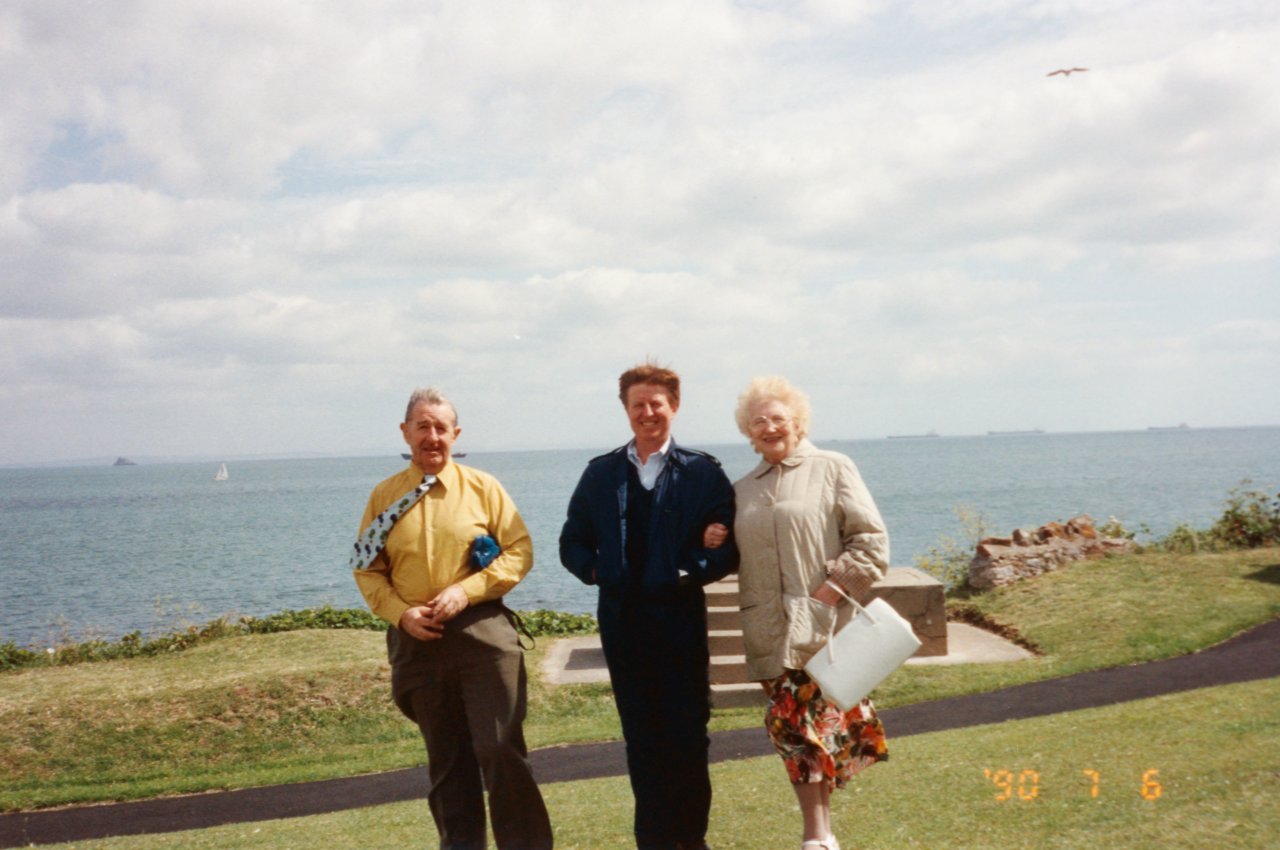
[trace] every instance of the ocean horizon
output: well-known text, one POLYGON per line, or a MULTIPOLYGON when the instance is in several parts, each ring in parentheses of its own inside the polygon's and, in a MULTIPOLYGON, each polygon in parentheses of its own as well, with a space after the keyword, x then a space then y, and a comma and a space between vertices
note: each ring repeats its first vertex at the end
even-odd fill
MULTIPOLYGON (((96 455, 71 458, 48 458, 18 461, 0 461, 0 470, 45 468, 114 466, 119 459, 129 460, 134 465, 205 463, 287 460, 349 459, 383 457, 390 453, 398 453, 406 449, 402 443, 392 442, 384 449, 369 448, 339 451, 314 450, 214 453, 96 455)), ((885 439, 958 439, 1035 436, 1074 436, 1147 433, 1170 431, 1222 431, 1272 429, 1280 428, 1280 424, 1201 426, 1180 423, 1171 425, 1151 426, 1142 429, 1058 430, 1036 428, 953 433, 932 431, 861 437, 810 437, 815 443, 824 445, 873 443, 885 439)), ((492 454, 532 452, 593 451, 598 454, 611 450, 615 444, 589 449, 573 446, 554 447, 484 446, 463 448, 461 453, 492 454)), ((709 451, 719 448, 736 448, 739 443, 692 442, 687 444, 709 451)))
MULTIPOLYGON (((242 459, 226 456, 158 462, 137 458, 134 466, 56 464, 0 467, 0 576, 7 590, 0 604, 0 640, 24 646, 48 646, 73 640, 114 639, 133 631, 153 634, 214 619, 320 606, 364 607, 345 560, 371 487, 405 466, 397 446, 382 455, 242 459), (222 461, 230 468, 227 481, 212 480, 222 461)), ((1030 431, 1000 434, 852 440, 815 440, 818 446, 846 453, 855 460, 888 525, 894 566, 910 566, 946 535, 966 542, 955 509, 962 506, 986 517, 988 534, 999 535, 1086 513, 1101 523, 1114 515, 1132 530, 1145 526, 1158 537, 1182 523, 1206 528, 1221 514, 1228 492, 1245 480, 1272 494, 1280 487, 1280 427, 1184 428, 1172 427, 1139 431, 1067 433, 1030 431)), ((579 584, 558 562, 558 536, 570 494, 586 462, 606 448, 518 451, 467 450, 459 462, 492 472, 510 492, 534 536, 535 564, 529 577, 507 597, 512 608, 594 612, 596 590, 579 584)), ((742 476, 759 461, 744 443, 695 446, 717 455, 731 480, 742 476)))

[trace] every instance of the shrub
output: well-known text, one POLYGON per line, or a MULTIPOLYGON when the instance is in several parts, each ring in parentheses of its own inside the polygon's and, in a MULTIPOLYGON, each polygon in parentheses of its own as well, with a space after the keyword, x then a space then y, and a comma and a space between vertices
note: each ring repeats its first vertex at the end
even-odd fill
POLYGON ((961 525, 967 543, 961 544, 954 537, 943 535, 936 546, 929 547, 924 555, 918 556, 915 561, 916 567, 938 579, 947 591, 967 584, 969 570, 977 543, 989 535, 989 518, 965 504, 952 508, 961 525))
MULTIPOLYGON (((97 639, 65 643, 42 652, 19 647, 11 641, 0 642, 0 671, 47 665, 62 665, 125 658, 152 656, 181 651, 204 642, 237 635, 270 633, 308 629, 353 629, 386 631, 387 623, 364 608, 338 609, 328 605, 318 608, 282 611, 262 617, 244 616, 233 622, 224 616, 200 626, 192 625, 147 639, 138 631, 131 632, 114 641, 97 639)), ((571 614, 540 609, 520 613, 523 623, 533 637, 549 637, 594 633, 597 629, 595 618, 588 614, 571 614)))
POLYGON ((386 631, 388 623, 364 608, 337 609, 327 605, 319 608, 281 611, 264 617, 241 617, 240 622, 250 634, 268 633, 306 629, 362 629, 378 631, 386 631))
POLYGON ((34 666, 40 655, 32 650, 19 647, 12 641, 0 642, 0 672, 18 668, 34 666))
POLYGON ((522 623, 533 637, 546 637, 591 634, 599 629, 594 617, 589 614, 572 614, 542 609, 518 612, 522 623))
POLYGON ((1106 522, 1096 527, 1096 531, 1099 535, 1111 538, 1126 539, 1138 543, 1136 538, 1140 534, 1150 537, 1151 533, 1150 528, 1145 524, 1140 524, 1136 530, 1129 530, 1120 519, 1111 515, 1106 522))
POLYGON ((1273 497, 1263 491, 1243 489, 1252 483, 1246 480, 1229 492, 1225 511, 1208 532, 1222 548, 1258 548, 1280 544, 1280 493, 1273 497))
POLYGON ((1180 523, 1169 534, 1157 541, 1157 546, 1165 551, 1182 554, 1191 554, 1204 550, 1211 550, 1215 548, 1213 541, 1206 532, 1197 530, 1184 523, 1180 523))
POLYGON ((1185 554, 1203 551, 1219 551, 1280 545, 1280 493, 1273 497, 1261 490, 1246 489, 1251 482, 1246 479, 1228 493, 1223 513, 1208 530, 1197 530, 1184 523, 1177 526, 1167 535, 1156 542, 1157 546, 1166 551, 1185 554))

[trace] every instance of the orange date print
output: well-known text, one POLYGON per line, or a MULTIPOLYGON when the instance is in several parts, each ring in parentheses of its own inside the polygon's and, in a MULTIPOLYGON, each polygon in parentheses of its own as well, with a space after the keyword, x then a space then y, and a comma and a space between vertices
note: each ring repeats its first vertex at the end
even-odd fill
MULTIPOLYGON (((999 790, 993 797, 998 802, 1004 802, 1016 799, 1025 802, 1033 801, 1039 796, 1041 787, 1041 776, 1037 770, 1027 769, 1016 772, 1005 769, 992 770, 984 769, 983 774, 999 790)), ((1158 769, 1150 768, 1143 773, 1137 786, 1137 792, 1145 801, 1154 802, 1162 796, 1163 788, 1158 779, 1158 769)), ((1087 792, 1090 798, 1097 799, 1103 791, 1103 777, 1097 770, 1086 769, 1081 772, 1087 783, 1087 792)))

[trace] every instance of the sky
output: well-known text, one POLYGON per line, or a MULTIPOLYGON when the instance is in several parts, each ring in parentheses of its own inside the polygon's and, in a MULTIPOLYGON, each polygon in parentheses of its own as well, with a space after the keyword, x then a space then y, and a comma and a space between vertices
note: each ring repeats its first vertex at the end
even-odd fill
POLYGON ((402 449, 398 425, 412 387, 437 384, 457 403, 463 432, 455 449, 609 448, 631 436, 615 388, 621 371, 651 357, 684 378, 676 438, 695 445, 739 442, 732 408, 752 375, 782 374, 811 395, 816 440, 1031 429, 1075 431, 1280 424, 1280 5, 1257 2, 1066 0, 528 2, 377 0, 321 2, 7 0, 0 16, 0 464, 79 459, 378 453, 402 449))

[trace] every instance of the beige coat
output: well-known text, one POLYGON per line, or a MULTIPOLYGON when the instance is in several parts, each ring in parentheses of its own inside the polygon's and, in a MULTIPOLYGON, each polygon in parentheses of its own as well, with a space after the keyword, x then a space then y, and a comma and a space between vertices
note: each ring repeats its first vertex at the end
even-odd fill
POLYGON ((835 609, 811 598, 810 594, 824 582, 835 561, 847 552, 843 561, 880 577, 889 564, 889 539, 878 510, 853 461, 843 454, 818 449, 803 439, 792 454, 776 466, 763 461, 735 484, 736 502, 735 534, 740 552, 740 603, 749 679, 775 679, 785 668, 800 669, 826 641, 830 630, 844 624, 853 614, 848 602, 835 609))

